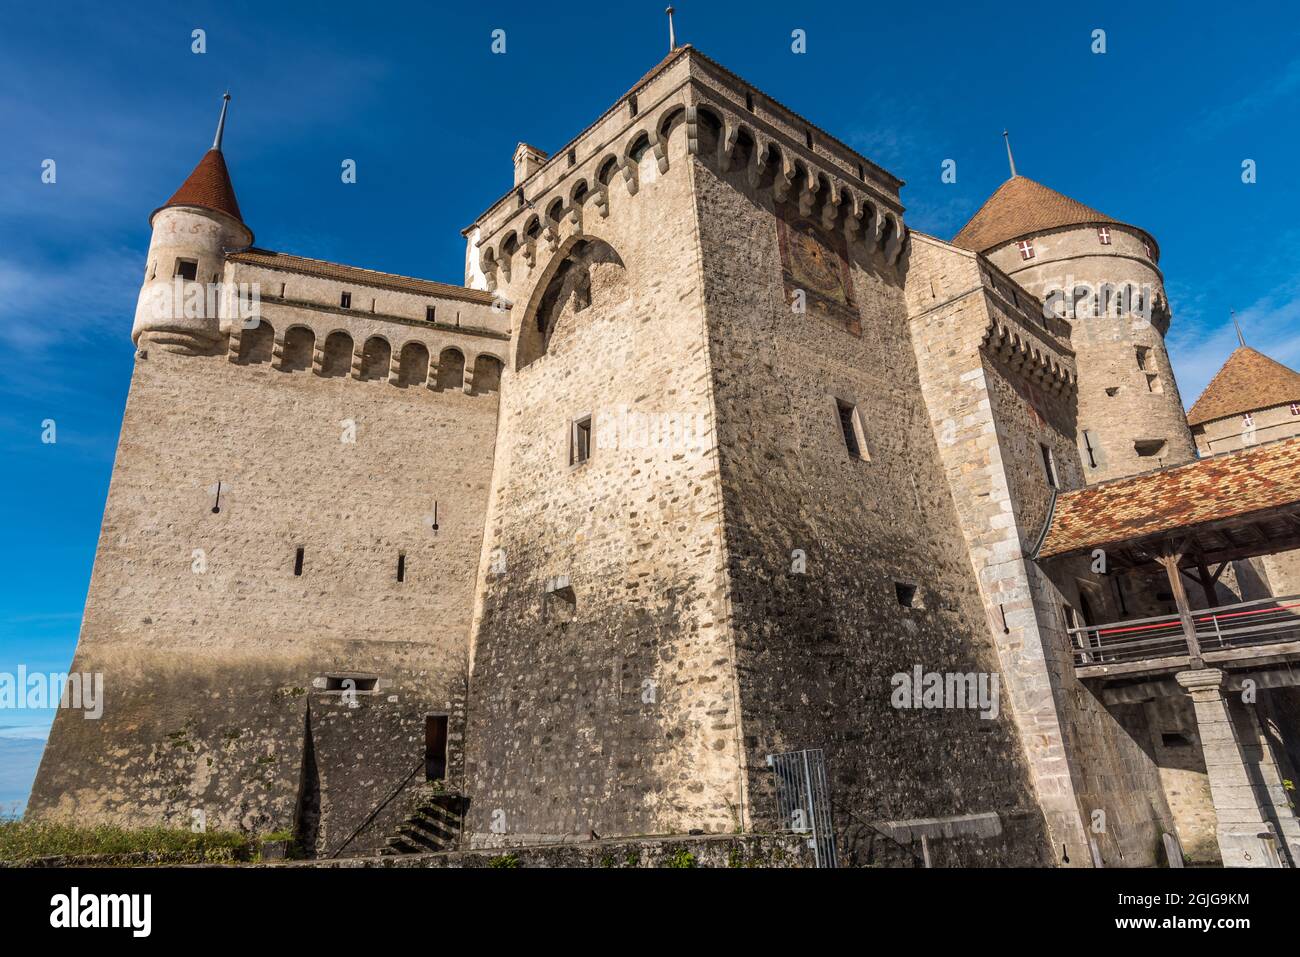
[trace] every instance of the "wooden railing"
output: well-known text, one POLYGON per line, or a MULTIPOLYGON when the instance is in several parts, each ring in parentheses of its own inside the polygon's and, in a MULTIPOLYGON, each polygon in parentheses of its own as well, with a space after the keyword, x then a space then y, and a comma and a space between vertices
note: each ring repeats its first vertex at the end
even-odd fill
MULTIPOLYGON (((1180 615, 1163 616, 1070 629, 1075 667, 1130 663, 1189 655, 1191 651, 1180 615)), ((1254 601, 1192 612, 1196 636, 1203 654, 1243 647, 1300 640, 1300 595, 1254 601)))

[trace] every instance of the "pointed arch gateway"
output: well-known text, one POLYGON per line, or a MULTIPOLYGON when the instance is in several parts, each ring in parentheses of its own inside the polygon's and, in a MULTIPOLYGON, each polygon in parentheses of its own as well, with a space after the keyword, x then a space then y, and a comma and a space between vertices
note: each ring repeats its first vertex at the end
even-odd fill
POLYGON ((621 256, 606 241, 590 236, 572 237, 556 255, 538 283, 521 327, 517 349, 515 369, 521 370, 546 355, 550 349, 560 318, 564 313, 582 313, 596 301, 603 305, 613 305, 627 297, 626 267, 621 256))

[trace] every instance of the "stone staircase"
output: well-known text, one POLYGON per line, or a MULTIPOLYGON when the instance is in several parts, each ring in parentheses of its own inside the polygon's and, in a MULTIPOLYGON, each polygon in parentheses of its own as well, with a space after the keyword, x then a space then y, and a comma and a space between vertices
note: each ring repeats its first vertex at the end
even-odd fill
POLYGON ((431 794, 421 798, 411 816, 396 828, 396 833, 387 839, 386 846, 379 851, 383 855, 418 854, 457 850, 459 844, 466 802, 462 795, 448 794, 431 794))

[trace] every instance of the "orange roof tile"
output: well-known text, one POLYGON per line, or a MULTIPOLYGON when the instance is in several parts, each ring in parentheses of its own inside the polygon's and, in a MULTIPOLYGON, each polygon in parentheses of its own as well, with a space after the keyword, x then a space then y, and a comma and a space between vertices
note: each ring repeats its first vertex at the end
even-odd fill
MULTIPOLYGON (((1127 225, 1117 220, 1024 176, 1016 175, 1002 184, 952 240, 953 244, 973 251, 982 252, 1026 235, 1060 227, 1096 223, 1127 225)), ((1152 238, 1153 255, 1158 256, 1158 251, 1152 238)))
POLYGON ((1202 524, 1300 503, 1300 436, 1283 440, 1246 448, 1178 466, 1063 493, 1057 499, 1051 524, 1037 558, 1088 551, 1167 532, 1171 534, 1202 524))
POLYGON ((243 224, 242 218, 228 170, 222 152, 215 147, 208 150, 183 184, 161 208, 181 206, 192 206, 222 212, 243 224))
POLYGON ((231 261, 351 283, 422 295, 435 296, 485 304, 494 303, 494 296, 490 293, 470 288, 339 264, 256 248, 230 255, 231 261))
POLYGON ((1187 416, 1189 425, 1195 426, 1210 421, 1300 401, 1300 373, 1247 346, 1241 346, 1234 351, 1192 407, 1187 416))

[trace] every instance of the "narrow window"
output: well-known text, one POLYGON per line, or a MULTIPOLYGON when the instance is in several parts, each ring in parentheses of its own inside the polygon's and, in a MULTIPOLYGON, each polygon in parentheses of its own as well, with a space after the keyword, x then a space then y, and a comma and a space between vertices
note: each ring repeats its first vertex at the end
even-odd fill
POLYGON ((1102 226, 1098 228, 1098 240, 1101 245, 1111 245, 1111 232, 1109 227, 1102 226))
POLYGON ((298 547, 296 551, 294 567, 294 575, 300 578, 303 574, 305 552, 303 547, 298 547))
POLYGON ((397 581, 400 583, 404 583, 406 579, 406 558, 405 554, 399 553, 397 565, 397 581))
POLYGON ((1082 435, 1090 468, 1096 468, 1097 464, 1095 455, 1095 451, 1091 441, 1091 433, 1087 430, 1083 430, 1082 435))
POLYGON ((812 150, 814 146, 813 134, 811 129, 805 129, 805 142, 808 149, 812 150))
POLYGON ((1189 736, 1181 732, 1162 732, 1162 745, 1167 748, 1176 747, 1190 747, 1193 743, 1189 736))
POLYGON ((1150 371, 1150 365, 1151 349, 1148 347, 1138 346, 1136 349, 1136 358, 1139 370, 1150 371))
POLYGON ((858 178, 863 181, 866 179, 865 174, 865 167, 860 162, 857 166, 858 178))
POLYGON ((755 109, 753 93, 747 90, 746 93, 746 109, 750 112, 754 112, 755 109))
POLYGON ((426 306, 426 321, 432 323, 436 322, 436 307, 432 306, 426 306))
POLYGON ((837 398, 836 403, 839 422, 846 447, 852 457, 869 460, 865 439, 857 406, 837 398))
POLYGON ((522 209, 525 205, 525 198, 522 186, 516 189, 517 207, 522 209))
POLYGON ((576 163, 576 149, 570 148, 567 153, 568 166, 573 167, 576 163))
POLYGON ((904 582, 895 582, 894 584, 897 603, 903 607, 912 608, 919 607, 917 600, 917 585, 904 582))
POLYGON ((1020 252, 1022 260, 1029 260, 1035 257, 1034 249, 1032 241, 1028 240, 1023 240, 1016 243, 1016 247, 1020 252))
POLYGON ((1148 242, 1144 241, 1143 246, 1145 253, 1148 259, 1154 260, 1153 250, 1148 242))
POLYGON ((574 466, 584 463, 590 458, 591 446, 591 415, 572 420, 569 465, 574 466))
POLYGON ((348 292, 342 292, 340 299, 341 308, 347 309, 351 308, 351 294, 348 292))
POLYGON ((431 715, 426 717, 426 740, 425 747, 426 781, 440 781, 446 779, 448 738, 448 715, 431 715))
POLYGON ((197 260, 178 259, 176 265, 175 276, 187 281, 195 281, 197 278, 197 260))
POLYGON ((638 115, 638 99, 636 94, 629 95, 629 104, 630 116, 634 118, 638 115))
POLYGON ((369 676, 335 675, 328 675, 326 679, 326 691, 332 691, 370 693, 375 691, 378 681, 377 677, 369 676))
POLYGON ((282 282, 280 290, 280 298, 284 298, 286 293, 287 283, 282 282))
POLYGON ((1054 489, 1059 489, 1059 480, 1053 452, 1046 443, 1040 443, 1040 448, 1045 471, 1049 486, 1054 489))

